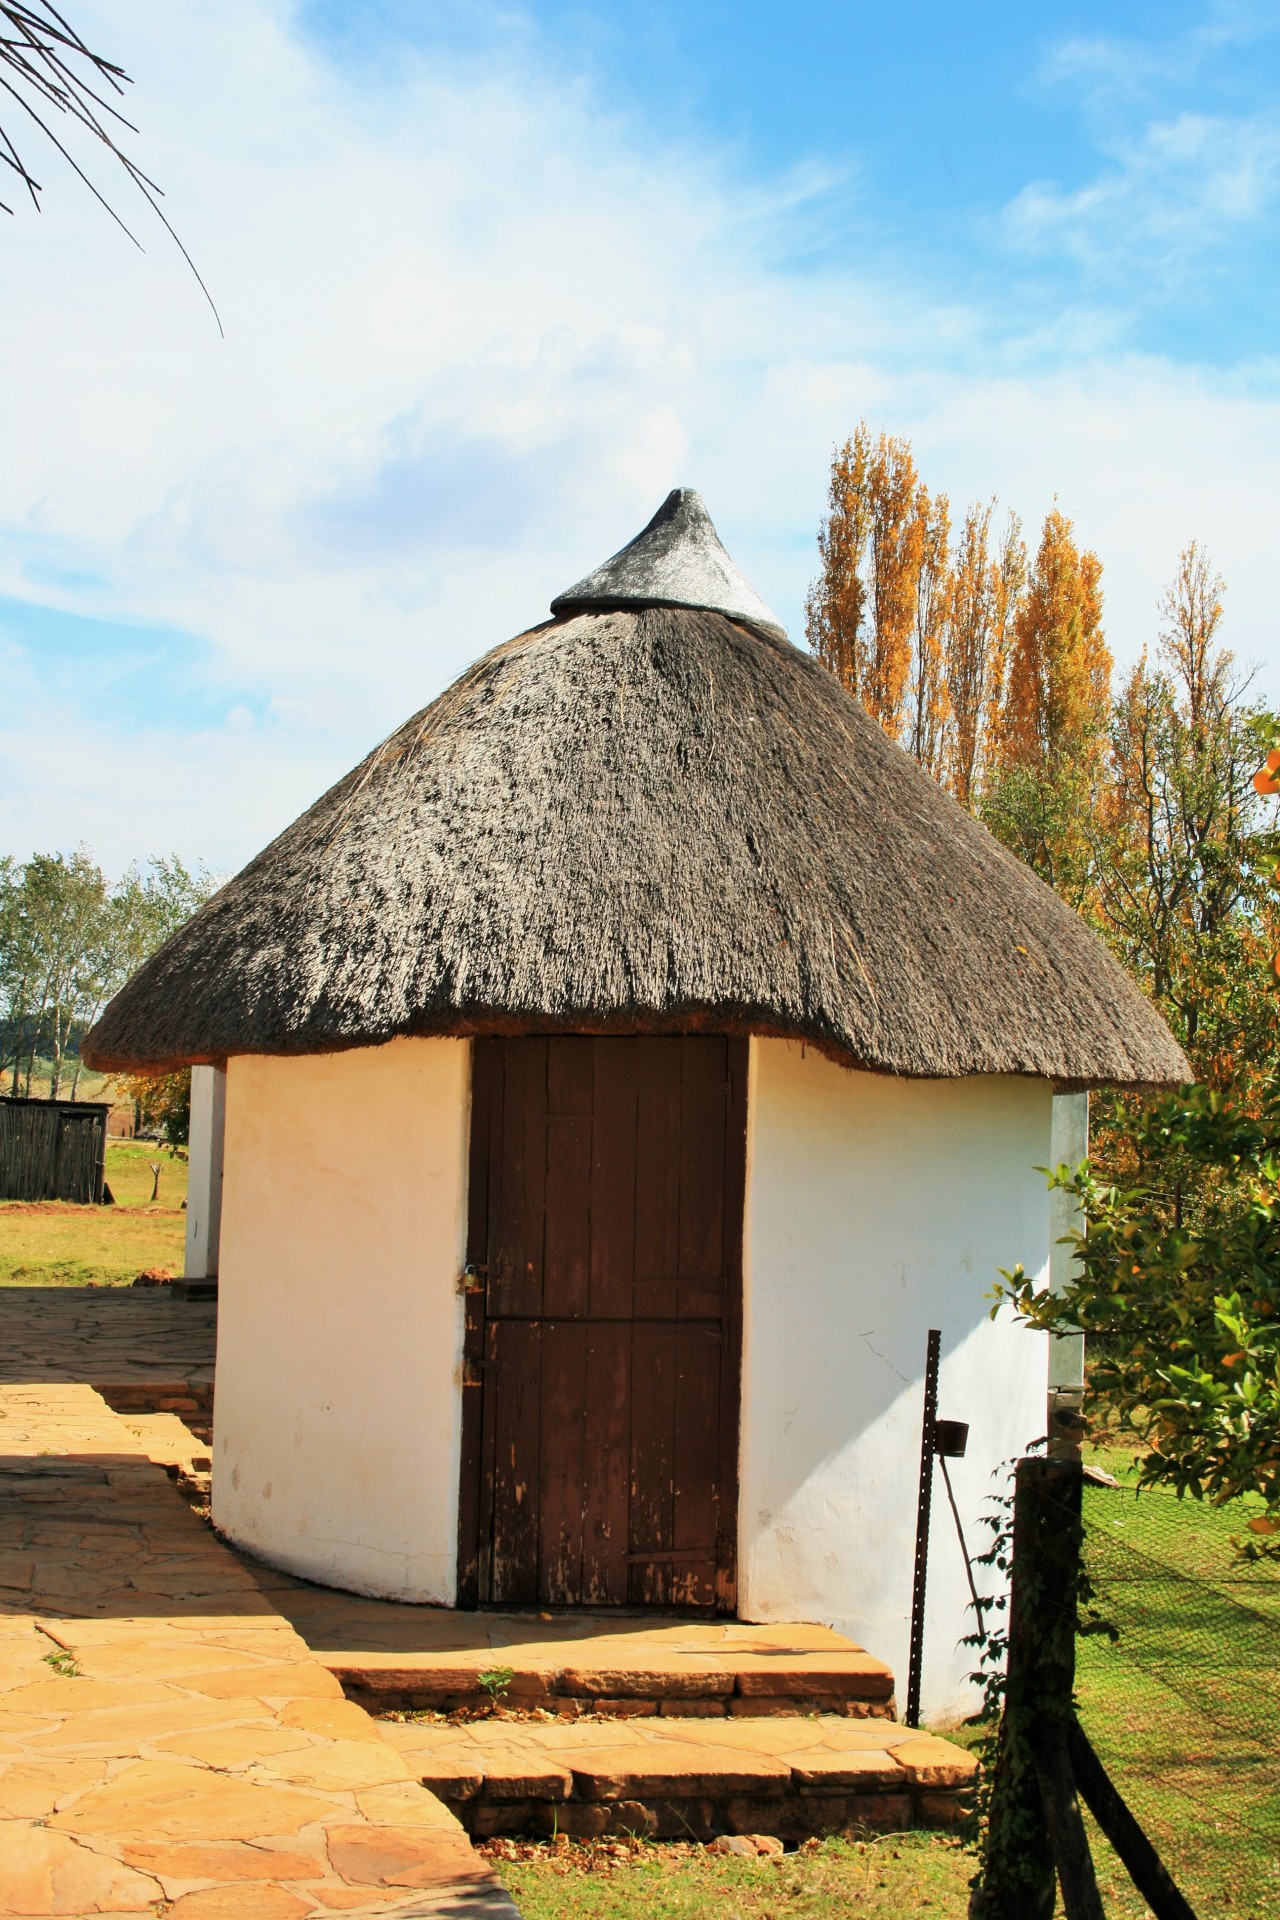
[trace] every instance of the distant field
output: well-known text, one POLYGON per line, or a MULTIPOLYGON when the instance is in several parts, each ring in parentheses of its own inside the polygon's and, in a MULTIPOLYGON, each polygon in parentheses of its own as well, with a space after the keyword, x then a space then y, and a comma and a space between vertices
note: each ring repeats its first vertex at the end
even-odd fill
POLYGON ((128 1286, 140 1272, 154 1267, 180 1275, 183 1264, 187 1163, 169 1148, 150 1143, 109 1143, 106 1158, 106 1178, 117 1203, 113 1206, 74 1206, 57 1203, 0 1203, 0 1285, 128 1286), (150 1206, 154 1164, 161 1167, 157 1206, 150 1206))
MULTIPOLYGON (((82 1069, 76 1088, 75 1099, 85 1102, 114 1101, 118 1096, 115 1084, 109 1077, 95 1073, 88 1069, 82 1069)), ((47 1061, 37 1057, 30 1085, 30 1095, 35 1098, 49 1098, 51 1090, 51 1068, 47 1061)), ((74 1061, 64 1068, 60 1088, 60 1097, 65 1100, 71 1098, 71 1085, 74 1072, 74 1061)), ((12 1070, 6 1070, 0 1091, 9 1094, 12 1090, 12 1070)), ((26 1092, 25 1070, 21 1077, 19 1092, 26 1092)))
POLYGON ((118 1207, 140 1207, 149 1204, 153 1181, 152 1165, 161 1165, 157 1206, 180 1210, 186 1201, 188 1162, 168 1147, 152 1142, 130 1142, 108 1143, 106 1154, 106 1179, 118 1207))

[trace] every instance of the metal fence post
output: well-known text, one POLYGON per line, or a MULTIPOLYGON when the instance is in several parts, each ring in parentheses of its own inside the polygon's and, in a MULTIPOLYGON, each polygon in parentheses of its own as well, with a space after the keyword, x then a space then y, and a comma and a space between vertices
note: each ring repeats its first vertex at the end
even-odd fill
POLYGON ((927 1336, 923 1419, 909 1648, 908 1679, 905 1724, 918 1728, 920 1719, 923 1649, 932 1489, 941 1334, 939 1329, 929 1329, 927 1336))

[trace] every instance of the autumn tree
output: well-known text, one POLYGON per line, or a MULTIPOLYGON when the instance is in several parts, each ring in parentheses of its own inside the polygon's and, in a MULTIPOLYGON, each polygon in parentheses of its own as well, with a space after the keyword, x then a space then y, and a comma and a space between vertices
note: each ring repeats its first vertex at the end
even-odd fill
POLYGON ((1213 567, 1206 550, 1193 540, 1180 554, 1175 577, 1161 599, 1160 647, 1166 668, 1177 678, 1185 697, 1187 719, 1197 744, 1203 744, 1231 700, 1229 682, 1234 656, 1223 649, 1217 637, 1222 620, 1225 582, 1213 567))
POLYGON ((969 506, 956 544, 949 586, 945 640, 945 671, 950 725, 945 782, 963 806, 974 808, 987 762, 999 749, 1004 708, 1005 667, 1011 630, 1018 611, 1027 569, 1019 519, 1011 513, 997 554, 990 549, 991 525, 996 502, 969 506))
POLYGON ((918 478, 910 444, 882 433, 875 444, 869 468, 871 518, 870 565, 871 642, 863 693, 864 704, 892 739, 901 738, 911 661, 924 533, 918 496, 918 478))
POLYGON ((921 524, 918 477, 909 443, 882 433, 874 441, 864 421, 833 457, 827 511, 817 537, 822 568, 806 600, 806 629, 811 648, 895 740, 902 735, 911 667, 924 530, 921 524))
POLYGON ((1102 630, 1101 561, 1076 546, 1071 522, 1055 507, 1046 517, 1038 550, 1011 619, 1007 671, 990 771, 981 800, 981 815, 992 831, 1078 909, 1086 908, 1094 876, 1088 828, 1099 803, 1099 784, 1110 715, 1111 658, 1102 630))
POLYGON ((806 598, 806 634, 812 651, 855 697, 861 698, 864 664, 867 591, 863 575, 869 531, 870 510, 867 483, 870 435, 864 422, 833 455, 828 485, 828 510, 817 531, 821 569, 806 598))
POLYGON ((922 767, 940 780, 945 775, 950 721, 950 706, 947 670, 947 644, 953 584, 950 555, 950 505, 945 493, 931 499, 926 487, 918 485, 915 503, 917 548, 914 616, 903 743, 922 767))
POLYGON ((1144 654, 1116 701, 1110 733, 1107 803, 1092 822, 1097 867, 1096 922, 1125 963, 1144 983, 1191 1057, 1197 1076, 1212 1085, 1240 1084, 1240 1074, 1262 1073, 1280 1038, 1276 999, 1256 988, 1264 962, 1280 939, 1269 812, 1254 786, 1253 773, 1274 721, 1249 693, 1219 637, 1224 583, 1194 542, 1181 553, 1173 582, 1161 600, 1161 623, 1154 664, 1144 654))
POLYGON ((175 1148, 184 1148, 190 1143, 191 1071, 189 1067, 166 1074, 119 1075, 113 1082, 118 1095, 123 1095, 133 1106, 136 1127, 140 1134, 153 1134, 175 1148))
POLYGON ((932 493, 919 477, 909 442, 883 433, 874 439, 865 421, 832 457, 827 514, 819 529, 820 571, 805 602, 809 646, 886 730, 966 806, 976 810, 985 770, 996 754, 1005 724, 1005 666, 1022 601, 1027 565, 1019 521, 1012 513, 997 552, 990 550, 994 502, 969 507, 953 548, 950 503, 945 493, 932 493))
POLYGON ((995 626, 997 573, 989 555, 989 532, 995 501, 970 506, 960 530, 949 587, 945 653, 945 672, 951 722, 947 781, 960 803, 968 806, 975 790, 981 742, 988 708, 992 634, 995 626))
POLYGON ((1065 754, 1096 756, 1104 739, 1109 708, 1112 661, 1102 631, 1101 563, 1095 554, 1077 549, 1072 524, 1056 506, 1046 517, 1038 551, 1014 619, 1004 706, 1001 752, 1004 762, 1045 768, 1065 754))
POLYGON ((1103 1095, 1102 1116, 1114 1137, 1094 1142, 1088 1166, 1056 1169, 1052 1183, 1070 1194, 1084 1223, 1066 1279, 1055 1291, 1016 1268, 996 1291, 1032 1326, 1094 1335, 1091 1401, 1144 1443, 1140 1481, 1220 1503, 1251 1495, 1266 1507, 1238 1507, 1244 1553, 1280 1557, 1280 1098, 1275 887, 1280 838, 1272 803, 1280 793, 1280 752, 1272 746, 1259 770, 1255 761, 1276 737, 1276 718, 1246 704, 1231 682, 1231 656, 1215 641, 1223 586, 1195 545, 1185 550, 1163 608, 1159 666, 1141 665, 1117 708, 1118 768, 1141 826, 1135 895, 1112 928, 1189 1047, 1197 1081, 1153 1101, 1103 1095), (1221 1040, 1243 1009, 1248 1023, 1221 1040), (1204 809, 1210 785, 1220 804, 1204 809), (1240 780, 1242 753, 1252 777, 1240 780))

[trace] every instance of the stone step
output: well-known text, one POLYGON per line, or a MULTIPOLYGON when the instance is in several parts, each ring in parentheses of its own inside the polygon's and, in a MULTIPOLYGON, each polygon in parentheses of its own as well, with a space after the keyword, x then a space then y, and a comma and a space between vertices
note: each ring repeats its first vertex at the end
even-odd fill
POLYGON ((293 1583, 281 1575, 271 1587, 273 1600, 352 1699, 374 1711, 423 1709, 447 1712, 484 1706, 495 1696, 506 1706, 547 1709, 569 1719, 586 1713, 690 1719, 750 1718, 818 1711, 860 1718, 894 1718, 892 1670, 843 1634, 809 1623, 767 1625, 586 1611, 554 1615, 467 1612, 373 1601, 293 1583))
POLYGON ((552 1722, 497 1718, 460 1724, 383 1720, 384 1730, 416 1777, 441 1798, 473 1836, 562 1833, 581 1838, 620 1833, 708 1840, 720 1834, 765 1834, 787 1842, 861 1830, 956 1825, 968 1816, 966 1792, 977 1769, 973 1757, 949 1742, 888 1721, 819 1714, 755 1719, 700 1719, 677 1725, 659 1719, 552 1722))

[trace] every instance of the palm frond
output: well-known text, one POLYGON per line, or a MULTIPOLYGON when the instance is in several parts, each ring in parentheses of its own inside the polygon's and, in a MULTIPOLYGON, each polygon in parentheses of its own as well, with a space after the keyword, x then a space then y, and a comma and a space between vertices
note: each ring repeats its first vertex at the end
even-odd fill
MULTIPOLYGON (((112 100, 122 100, 130 78, 121 66, 91 48, 49 0, 0 0, 0 164, 14 175, 38 212, 44 188, 27 164, 17 140, 6 123, 16 111, 21 123, 48 141, 131 240, 141 249, 142 243, 119 212, 81 166, 55 129, 58 113, 102 145, 170 235, 198 283, 222 332, 220 317, 201 274, 159 203, 162 192, 120 145, 117 135, 138 130, 112 100)), ((0 199, 0 210, 12 215, 15 208, 0 199)))

